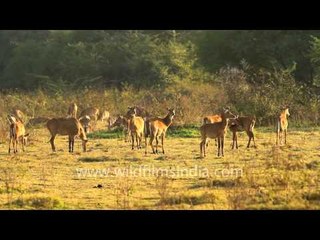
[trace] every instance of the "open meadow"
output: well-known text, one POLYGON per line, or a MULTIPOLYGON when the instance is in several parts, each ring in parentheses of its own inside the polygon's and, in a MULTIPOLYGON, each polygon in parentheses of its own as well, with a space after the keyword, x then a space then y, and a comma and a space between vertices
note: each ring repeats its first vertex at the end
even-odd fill
POLYGON ((293 129, 289 130, 287 146, 275 146, 275 133, 270 128, 255 128, 256 148, 246 149, 247 137, 245 133, 239 134, 239 150, 231 150, 231 133, 226 134, 225 157, 217 157, 217 148, 213 140, 209 144, 207 158, 200 158, 199 147, 200 140, 198 127, 182 128, 172 127, 165 141, 166 154, 151 154, 150 145, 146 157, 143 149, 133 151, 129 142, 124 142, 122 130, 107 131, 104 123, 99 122, 95 132, 88 134, 87 152, 82 152, 81 141, 77 138, 74 153, 68 153, 68 142, 66 136, 57 136, 56 141, 57 153, 52 153, 49 141, 50 135, 47 129, 41 125, 29 129, 30 136, 27 151, 9 155, 7 142, 1 142, 0 147, 0 209, 7 209, 320 209, 320 148, 319 144, 320 132, 317 128, 301 129, 293 129))
POLYGON ((255 209, 320 209, 320 30, 91 30, 0 30, 0 209, 143 209, 232 210, 255 209), (145 154, 145 135, 151 139, 164 137, 164 153, 153 154, 149 143, 145 154), (132 149, 131 143, 125 140, 125 133, 142 138, 140 149, 132 149), (22 152, 21 143, 9 153, 8 149, 10 140, 26 142, 26 151, 22 152), (237 133, 239 149, 231 149, 237 133), (280 133, 287 136, 287 141, 280 141, 280 133), (206 141, 210 138, 205 158, 206 141), (52 146, 55 138, 56 149, 52 146))

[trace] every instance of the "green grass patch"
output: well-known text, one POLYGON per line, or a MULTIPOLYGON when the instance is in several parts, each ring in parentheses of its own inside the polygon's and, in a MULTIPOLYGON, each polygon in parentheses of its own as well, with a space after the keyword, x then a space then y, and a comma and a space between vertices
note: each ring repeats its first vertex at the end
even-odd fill
MULTIPOLYGON (((180 138, 196 138, 200 137, 199 126, 194 126, 190 125, 192 126, 175 126, 169 127, 167 133, 167 137, 180 138)), ((88 138, 95 139, 115 139, 124 137, 124 135, 122 129, 113 129, 115 130, 108 131, 104 130, 93 132, 87 134, 88 138)))
POLYGON ((122 129, 116 129, 108 131, 104 130, 92 132, 87 134, 87 137, 90 139, 115 139, 123 137, 123 133, 122 129))
MULTIPOLYGON (((170 126, 167 131, 167 137, 172 138, 199 138, 200 136, 200 129, 199 131, 200 126, 194 125, 184 125, 182 126, 170 126)), ((109 130, 103 130, 94 132, 87 134, 88 138, 95 139, 113 139, 122 138, 124 137, 123 130, 119 128, 113 130, 107 131, 109 130)), ((291 126, 293 127, 289 127, 289 132, 295 131, 298 132, 311 132, 320 131, 320 127, 301 127, 291 126)), ((258 127, 253 130, 257 133, 271 133, 271 132, 275 133, 275 127, 258 127)))
POLYGON ((188 126, 170 126, 167 132, 168 137, 183 138, 199 138, 200 136, 199 126, 190 125, 188 126))

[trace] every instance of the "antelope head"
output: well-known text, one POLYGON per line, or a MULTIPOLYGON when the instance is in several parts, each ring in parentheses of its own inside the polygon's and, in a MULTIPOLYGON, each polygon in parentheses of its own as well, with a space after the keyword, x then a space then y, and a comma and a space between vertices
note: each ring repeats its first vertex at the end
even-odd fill
POLYGON ((168 112, 168 116, 170 117, 171 121, 175 115, 175 109, 173 108, 169 109, 171 108, 167 108, 168 112))
POLYGON ((127 115, 131 116, 135 116, 137 113, 137 109, 134 105, 134 107, 128 107, 129 111, 128 109, 127 115))

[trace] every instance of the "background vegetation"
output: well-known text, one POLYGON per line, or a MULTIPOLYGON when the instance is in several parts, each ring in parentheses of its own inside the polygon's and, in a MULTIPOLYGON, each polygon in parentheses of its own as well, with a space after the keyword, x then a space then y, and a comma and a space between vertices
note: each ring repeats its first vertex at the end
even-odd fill
POLYGON ((81 31, 0 31, 0 209, 319 209, 320 195, 319 127, 320 59, 320 31, 105 31, 101 30, 81 31), (56 138, 57 153, 52 153, 49 141, 50 135, 44 125, 26 126, 29 136, 27 150, 13 155, 8 154, 8 123, 5 117, 13 108, 18 108, 26 114, 27 118, 65 116, 70 102, 77 102, 80 111, 89 106, 93 106, 110 111, 112 117, 126 112, 128 106, 137 105, 144 107, 154 115, 165 115, 167 107, 175 107, 177 114, 165 140, 166 155, 152 154, 149 146, 147 156, 143 150, 131 150, 131 144, 123 140, 124 134, 121 129, 106 130, 106 122, 93 123, 93 130, 88 136, 89 141, 86 154, 81 151, 81 141, 77 140, 74 154, 67 151, 68 136, 60 136, 56 138), (209 144, 207 159, 201 159, 199 152, 199 126, 204 115, 218 113, 222 106, 230 106, 235 113, 245 115, 254 114, 258 119, 255 135, 256 147, 247 149, 247 133, 239 133, 239 149, 231 151, 231 132, 227 132, 224 158, 216 157, 217 150, 213 140, 209 144), (196 166, 207 168, 210 174, 206 177, 195 176, 173 177, 155 175, 148 178, 121 176, 79 176, 77 170, 100 170, 130 167, 147 166, 166 169, 192 169, 196 166), (287 145, 275 146, 274 119, 282 104, 290 104, 290 124, 287 145), (219 176, 213 173, 219 169, 241 169, 244 173, 240 176, 219 176))
POLYGON ((320 82, 319 78, 320 44, 320 31, 283 31, 241 31, 237 30, 221 31, 184 31, 166 30, 162 31, 140 30, 117 31, 95 30, 32 30, 17 31, 1 30, 0 35, 0 85, 1 89, 0 106, 1 113, 6 114, 13 106, 18 106, 30 116, 65 115, 66 108, 70 101, 76 101, 80 108, 92 105, 107 109, 113 114, 121 113, 130 105, 135 104, 144 106, 155 115, 164 114, 165 108, 169 105, 177 108, 177 124, 191 124, 200 123, 202 115, 216 113, 222 105, 230 105, 237 114, 255 114, 260 125, 271 125, 281 105, 289 103, 292 113, 292 123, 299 125, 318 125, 320 82))

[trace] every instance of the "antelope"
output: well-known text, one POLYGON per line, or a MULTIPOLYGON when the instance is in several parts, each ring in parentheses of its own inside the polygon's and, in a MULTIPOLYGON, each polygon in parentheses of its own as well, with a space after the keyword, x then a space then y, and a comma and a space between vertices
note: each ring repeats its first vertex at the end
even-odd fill
POLYGON ((56 151, 54 143, 55 138, 57 134, 64 135, 68 135, 69 137, 69 152, 73 152, 74 146, 74 140, 76 136, 79 136, 82 141, 82 143, 83 151, 86 152, 87 137, 81 124, 76 118, 52 118, 54 119, 50 119, 47 123, 47 128, 49 131, 51 135, 50 141, 53 153, 54 152, 56 151))
POLYGON ((70 117, 77 118, 77 114, 78 106, 77 107, 76 103, 73 103, 69 106, 68 111, 68 117, 70 117))
POLYGON ((85 133, 86 133, 90 132, 88 131, 91 126, 90 125, 91 118, 87 115, 81 117, 80 116, 79 121, 84 129, 85 133))
POLYGON ((212 116, 207 116, 203 118, 203 123, 205 124, 210 123, 221 122, 222 120, 221 115, 210 115, 212 116))
POLYGON ((231 130, 233 134, 233 139, 232 148, 233 150, 236 146, 236 149, 238 149, 237 134, 237 132, 240 132, 245 131, 247 134, 249 138, 247 146, 248 149, 250 146, 251 139, 253 140, 254 146, 255 148, 256 144, 255 146, 254 134, 253 131, 256 120, 257 119, 253 116, 243 116, 241 117, 237 117, 234 119, 230 119, 229 125, 230 125, 229 129, 231 130))
POLYGON ((108 124, 108 129, 112 128, 111 127, 111 121, 110 114, 109 112, 104 110, 105 111, 103 111, 99 114, 98 119, 99 120, 103 122, 105 121, 103 120, 107 120, 108 124))
POLYGON ((132 146, 132 151, 134 148, 134 139, 136 138, 137 149, 141 149, 142 148, 141 145, 142 138, 144 134, 145 122, 143 118, 139 116, 136 116, 136 107, 129 107, 129 111, 128 111, 127 115, 130 115, 129 122, 129 127, 131 136, 132 146))
POLYGON ((122 125, 124 127, 125 141, 126 142, 130 141, 129 137, 130 135, 129 124, 129 120, 128 118, 121 115, 119 115, 116 120, 115 120, 113 124, 110 125, 110 128, 116 127, 120 127, 122 125))
MULTIPOLYGON (((221 122, 222 120, 221 115, 209 115, 211 116, 207 116, 203 118, 203 124, 212 123, 221 122)), ((217 146, 217 142, 215 138, 215 146, 217 146)), ((208 141, 206 144, 206 147, 208 147, 208 141)))
POLYGON ((276 132, 277 134, 276 144, 278 145, 281 139, 281 143, 283 140, 283 136, 282 136, 284 133, 284 140, 286 145, 286 140, 288 124, 288 119, 286 118, 290 116, 289 109, 289 107, 287 106, 285 107, 283 107, 279 116, 277 120, 276 132))
POLYGON ((205 158, 206 154, 206 146, 207 140, 208 138, 215 139, 217 138, 218 142, 218 156, 224 156, 224 140, 226 131, 228 126, 229 118, 235 118, 235 115, 232 114, 228 108, 224 109, 221 115, 222 121, 220 122, 203 124, 200 128, 201 137, 200 148, 200 156, 205 158))
POLYGON ((18 119, 11 115, 8 115, 7 118, 10 123, 10 136, 8 153, 12 152, 11 151, 11 142, 13 146, 14 153, 16 153, 18 152, 17 147, 19 140, 21 140, 22 148, 23 151, 25 151, 25 147, 27 143, 27 137, 30 135, 25 133, 25 128, 23 123, 18 119))
POLYGON ((92 120, 97 121, 99 116, 99 109, 94 107, 90 107, 85 109, 81 112, 80 117, 86 116, 86 115, 90 117, 91 119, 92 120))
POLYGON ((135 108, 136 110, 136 116, 139 116, 143 118, 149 118, 150 116, 149 112, 147 112, 144 108, 136 106, 132 107, 128 107, 129 110, 128 111, 126 115, 127 118, 131 118, 130 117, 132 113, 132 109, 135 108))
POLYGON ((168 127, 172 124, 174 116, 175 116, 175 109, 171 109, 167 108, 168 112, 166 116, 164 118, 160 118, 158 117, 150 119, 146 122, 145 137, 146 139, 145 154, 147 154, 147 137, 150 133, 150 140, 149 142, 151 146, 153 154, 159 153, 158 152, 158 142, 159 142, 158 138, 161 137, 162 152, 165 154, 164 145, 164 140, 168 127), (154 149, 153 142, 154 139, 156 139, 156 150, 154 149))

